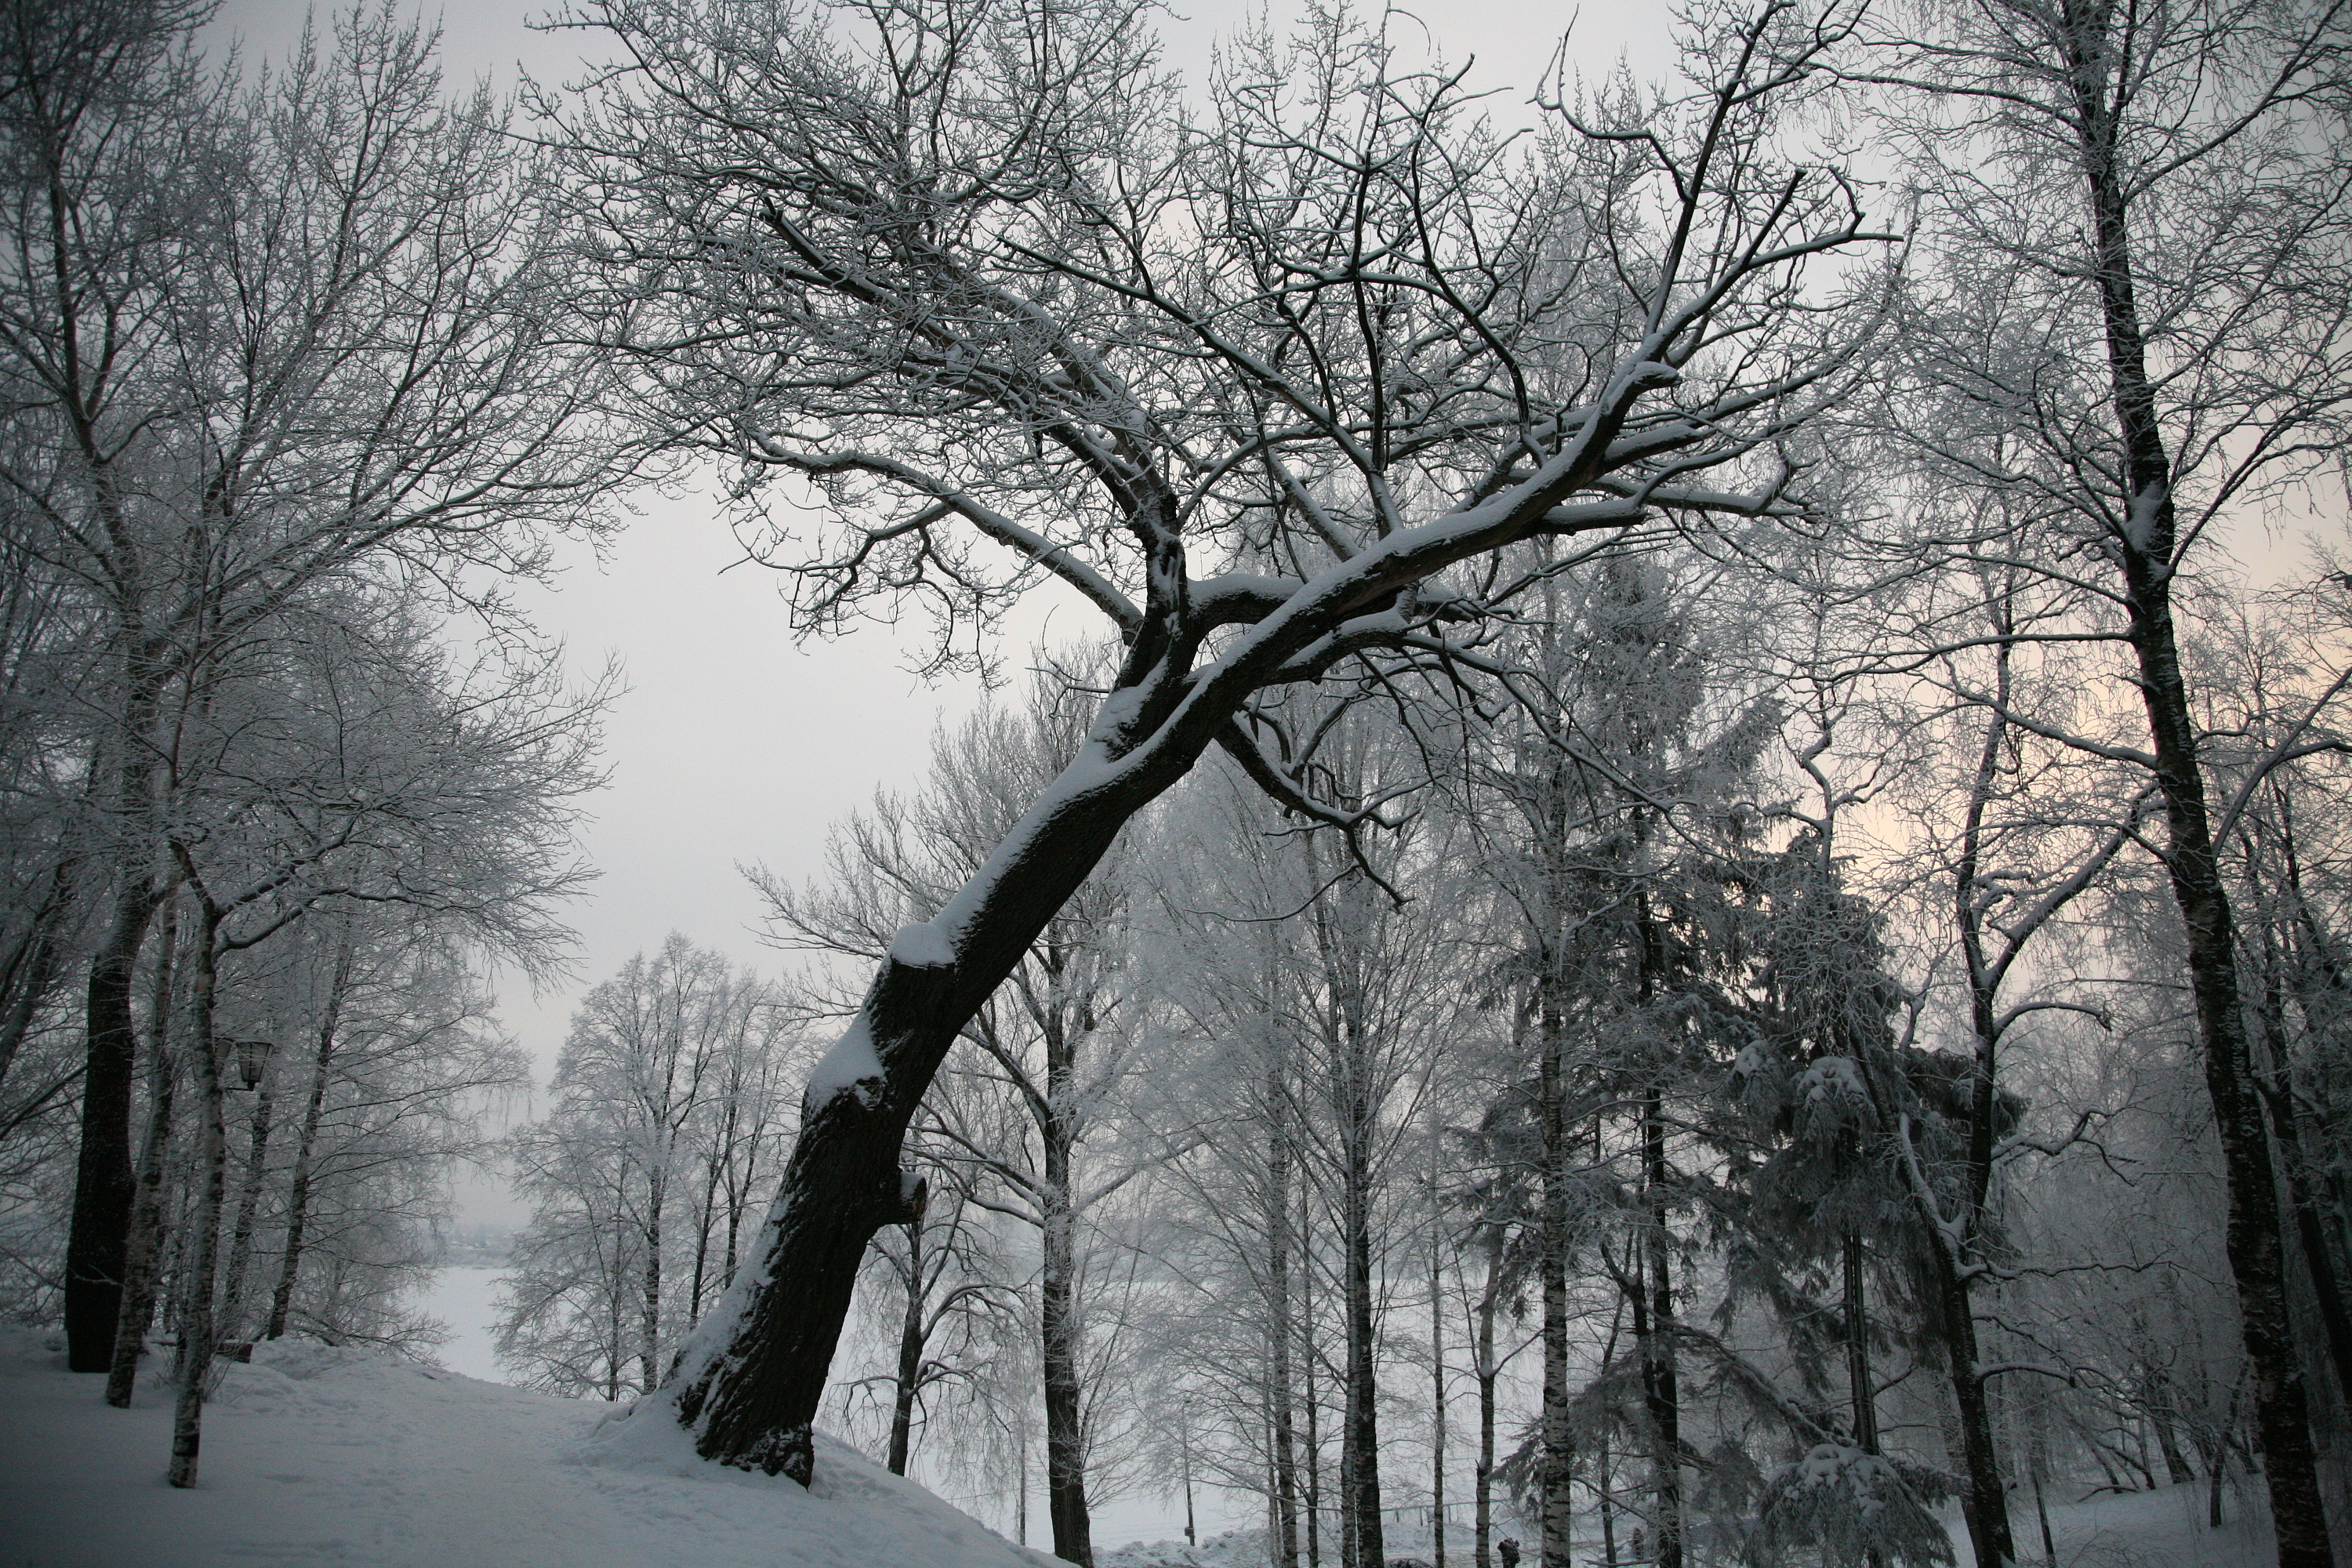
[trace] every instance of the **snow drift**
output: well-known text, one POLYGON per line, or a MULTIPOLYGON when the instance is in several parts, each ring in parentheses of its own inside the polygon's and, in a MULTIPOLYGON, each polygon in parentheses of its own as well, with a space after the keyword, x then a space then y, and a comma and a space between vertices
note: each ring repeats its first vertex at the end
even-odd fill
POLYGON ((814 1489, 728 1469, 698 1459, 682 1430, 667 1420, 612 1418, 612 1407, 551 1398, 359 1350, 287 1341, 258 1347, 254 1365, 233 1365, 205 1416, 200 1485, 176 1491, 165 1485, 171 1394, 145 1377, 131 1411, 105 1407, 100 1379, 66 1373, 60 1339, 0 1329, 0 1555, 10 1568, 206 1568, 215 1564, 348 1564, 379 1568, 1036 1568, 1054 1560, 1009 1543, 929 1493, 821 1434, 814 1489))

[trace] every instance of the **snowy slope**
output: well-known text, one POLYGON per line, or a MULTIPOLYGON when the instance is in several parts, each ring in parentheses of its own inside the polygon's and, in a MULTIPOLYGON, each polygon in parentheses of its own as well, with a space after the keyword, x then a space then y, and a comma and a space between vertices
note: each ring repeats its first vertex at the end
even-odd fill
POLYGON ((68 1374, 55 1340, 0 1329, 0 1568, 208 1568, 216 1564, 350 1564, 383 1568, 1029 1568, 1054 1561, 1010 1544, 934 1497, 842 1445, 819 1437, 819 1479, 814 1490, 699 1462, 672 1422, 599 1422, 609 1409, 508 1388, 360 1351, 293 1343, 261 1346, 256 1364, 234 1366, 206 1417, 200 1487, 175 1492, 163 1482, 168 1447, 169 1392, 146 1383, 128 1413, 103 1406, 100 1378, 68 1374))

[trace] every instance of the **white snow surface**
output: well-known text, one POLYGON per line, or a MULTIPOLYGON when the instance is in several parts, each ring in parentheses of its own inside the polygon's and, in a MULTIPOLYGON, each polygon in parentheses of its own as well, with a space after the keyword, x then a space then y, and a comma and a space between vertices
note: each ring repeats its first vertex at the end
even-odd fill
POLYGON ((841 1092, 855 1090, 873 1103, 885 1079, 884 1067, 876 1049, 866 1013, 862 1009, 851 1021, 841 1037, 814 1065, 803 1091, 803 1102, 810 1107, 821 1106, 841 1092))
POLYGON ((888 956, 898 963, 914 968, 945 968, 954 966, 955 955, 948 932, 935 921, 908 924, 898 931, 888 947, 888 956))
POLYGON ((171 1391, 144 1377, 131 1411, 104 1406, 101 1378, 68 1373, 58 1338, 0 1328, 0 1561, 9 1568, 206 1568, 232 1564, 343 1564, 396 1568, 1045 1568, 1053 1559, 1011 1544, 935 1497, 845 1446, 819 1435, 815 1487, 729 1469, 695 1458, 683 1430, 667 1419, 608 1419, 614 1407, 514 1390, 362 1350, 290 1342, 259 1347, 254 1365, 233 1365, 205 1417, 199 1486, 182 1491, 166 1486, 171 1391))

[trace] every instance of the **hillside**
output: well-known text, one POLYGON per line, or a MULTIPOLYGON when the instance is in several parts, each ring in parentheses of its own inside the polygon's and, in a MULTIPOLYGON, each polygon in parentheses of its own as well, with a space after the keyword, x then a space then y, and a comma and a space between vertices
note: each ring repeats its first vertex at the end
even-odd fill
POLYGON ((602 1422, 606 1407, 550 1398, 357 1350, 294 1342, 261 1346, 256 1364, 233 1366, 206 1417, 201 1486, 175 1492, 162 1480, 168 1449, 169 1390, 144 1384, 131 1411, 111 1411, 100 1403, 100 1379, 67 1373, 60 1351, 43 1336, 0 1330, 0 1558, 5 1568, 209 1568, 215 1564, 355 1564, 373 1568, 1037 1568, 1052 1559, 1012 1545, 931 1495, 845 1447, 820 1437, 818 1485, 812 1490, 701 1463, 669 1423, 602 1422))

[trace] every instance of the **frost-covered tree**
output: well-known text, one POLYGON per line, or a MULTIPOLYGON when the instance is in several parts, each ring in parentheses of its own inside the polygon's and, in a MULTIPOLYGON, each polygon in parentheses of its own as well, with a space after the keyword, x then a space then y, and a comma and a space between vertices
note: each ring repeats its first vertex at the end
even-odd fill
POLYGON ((778 1142, 776 1083, 797 1037, 797 1016, 772 985, 674 932, 656 953, 634 955, 614 977, 590 989, 575 1014, 551 1088, 550 1114, 510 1136, 517 1188, 534 1204, 531 1220, 514 1240, 514 1268, 502 1293, 497 1352, 533 1386, 611 1399, 653 1390, 666 1373, 710 1282, 714 1242, 732 1246, 745 1217, 773 1186, 772 1164, 758 1153, 778 1142))
MULTIPOLYGON (((1875 14, 1858 69, 1896 93, 1893 130, 1916 192, 1922 292, 1905 375, 1917 394, 1901 425, 1940 477, 2027 514, 2033 550, 2004 553, 1996 540, 1963 534, 1960 548, 2075 595, 2084 646, 2110 655, 2092 723, 2042 727, 2043 735, 2135 771, 2165 829, 2141 839, 2163 868, 2181 929, 2230 1194, 2227 1253, 2237 1286, 2282 1565, 2319 1568, 2335 1562, 2287 1299, 2285 1207, 2277 1190, 2241 975, 2236 909, 2221 858, 2246 792, 2215 776, 2189 675, 2196 584, 2233 515, 2304 494, 2338 461, 2352 411, 2352 365, 2342 304, 2352 271, 2346 247, 2347 18, 2340 5, 2219 0, 2147 8, 2114 0, 1901 5, 1875 14)), ((1980 1555, 2006 1563, 2014 1546, 1998 1533, 1979 1539, 1980 1555)), ((2284 738, 2272 766, 2297 749, 2284 738)))
POLYGON ((459 591, 469 568, 536 570, 545 531, 591 521, 621 447, 592 425, 604 376, 562 320, 569 297, 538 176, 486 94, 445 101, 430 37, 387 9, 354 8, 252 84, 198 60, 192 39, 209 7, 161 0, 56 5, 23 0, 0 26, 0 394, 8 413, 0 464, 7 531, 45 590, 61 594, 86 658, 74 686, 74 731, 49 742, 70 758, 77 784, 49 831, 53 877, 19 879, 32 914, 13 923, 22 974, 36 996, 56 921, 42 888, 68 877, 88 910, 79 1166, 65 1285, 69 1359, 78 1370, 105 1371, 114 1338, 134 1188, 131 1142, 140 974, 177 868, 165 838, 180 814, 167 782, 176 733, 226 649, 288 631, 281 616, 310 590, 374 575, 459 591))
POLYGON ((1528 589, 1521 574, 1478 565, 1505 545, 1541 535, 1580 548, 1676 516, 1795 517, 1804 510, 1780 444, 1835 396, 1867 310, 1822 309, 1868 285, 1815 272, 1865 232, 1847 184, 1781 154, 1782 104, 1803 95, 1834 25, 1776 6, 1698 28, 1680 92, 1543 110, 1544 134, 1498 142, 1447 73, 1412 71, 1375 28, 1331 14, 1288 47, 1262 36, 1238 45, 1197 118, 1155 63, 1141 6, 750 4, 743 0, 610 0, 577 14, 611 33, 624 65, 564 130, 595 203, 582 209, 624 340, 672 429, 733 465, 746 512, 779 492, 767 556, 792 572, 798 622, 812 630, 914 596, 945 612, 941 658, 1042 579, 1105 617, 1126 650, 1080 749, 968 882, 895 942, 857 1017, 810 1084, 802 1134, 757 1269, 679 1370, 670 1404, 709 1457, 807 1479, 813 1416, 866 1238, 904 1215, 897 1156, 904 1130, 957 1037, 1135 815, 1218 746, 1280 802, 1313 820, 1361 832, 1381 810, 1320 797, 1313 745, 1261 700, 1280 688, 1475 668, 1479 629, 1528 589))

